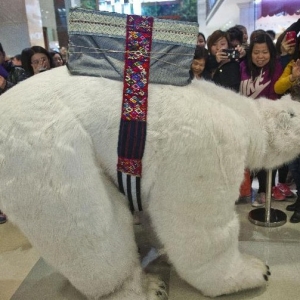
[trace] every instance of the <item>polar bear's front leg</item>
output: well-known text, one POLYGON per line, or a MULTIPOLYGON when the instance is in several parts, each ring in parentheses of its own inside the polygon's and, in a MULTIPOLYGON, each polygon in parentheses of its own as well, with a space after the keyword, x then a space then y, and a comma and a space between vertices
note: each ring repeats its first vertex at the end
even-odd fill
MULTIPOLYGON (((238 247, 238 221, 234 213, 233 218, 228 224, 223 224, 220 218, 220 226, 217 226, 208 221, 209 217, 205 221, 197 220, 197 216, 186 214, 187 209, 182 207, 181 211, 175 212, 173 207, 167 208, 163 205, 153 213, 154 205, 150 207, 153 223, 158 235, 165 247, 167 253, 171 262, 180 276, 190 284, 199 290, 205 295, 212 297, 228 294, 248 289, 264 286, 270 274, 267 266, 261 261, 253 257, 245 255, 239 252, 238 247)), ((207 213, 209 216, 209 209, 207 213)), ((197 211, 196 207, 193 208, 197 211)))

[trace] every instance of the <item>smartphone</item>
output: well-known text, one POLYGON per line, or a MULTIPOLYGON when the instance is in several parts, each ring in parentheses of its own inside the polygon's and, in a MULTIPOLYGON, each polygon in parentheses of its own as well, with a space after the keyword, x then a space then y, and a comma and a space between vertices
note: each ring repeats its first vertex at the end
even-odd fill
POLYGON ((239 58, 240 56, 239 52, 237 50, 233 49, 223 49, 223 53, 224 51, 227 55, 229 59, 234 60, 239 58))
POLYGON ((286 41, 294 43, 296 43, 296 36, 297 36, 295 31, 288 31, 286 34, 286 41))

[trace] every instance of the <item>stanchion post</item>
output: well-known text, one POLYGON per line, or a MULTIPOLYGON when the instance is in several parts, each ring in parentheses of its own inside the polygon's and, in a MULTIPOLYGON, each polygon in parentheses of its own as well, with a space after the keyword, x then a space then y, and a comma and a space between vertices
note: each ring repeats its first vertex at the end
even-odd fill
POLYGON ((270 223, 271 219, 271 204, 272 186, 272 170, 267 170, 266 179, 266 195, 265 212, 265 221, 267 224, 270 223))
POLYGON ((271 204, 272 184, 272 170, 268 170, 267 172, 266 185, 266 200, 265 207, 263 208, 258 208, 253 210, 249 212, 248 218, 250 222, 256 225, 267 227, 277 227, 282 225, 286 223, 287 219, 287 217, 285 213, 277 209, 275 209, 271 208, 271 204))

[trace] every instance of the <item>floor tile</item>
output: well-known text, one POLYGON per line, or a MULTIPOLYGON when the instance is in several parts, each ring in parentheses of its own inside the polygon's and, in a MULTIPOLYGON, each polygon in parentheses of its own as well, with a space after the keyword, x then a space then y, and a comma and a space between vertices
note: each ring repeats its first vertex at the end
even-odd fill
MULTIPOLYGON (((240 242, 239 246, 241 251, 255 256, 261 259, 270 266, 272 274, 266 287, 242 292, 236 294, 218 297, 217 299, 230 300, 256 299, 261 300, 292 300, 297 299, 300 291, 300 224, 292 224, 288 221, 293 212, 285 212, 285 207, 293 201, 286 201, 276 202, 272 201, 272 207, 286 213, 287 221, 284 225, 272 228, 252 224, 248 219, 249 212, 254 208, 249 204, 236 205, 235 207, 240 220, 240 242)), ((65 278, 50 267, 37 253, 20 231, 9 222, 0 226, 0 267, 5 272, 0 272, 0 300, 87 300, 65 278)), ((168 285, 169 295, 169 300, 195 300, 212 299, 204 296, 198 291, 183 281, 177 274, 174 268, 169 265, 166 257, 161 256, 147 267, 145 271, 159 274, 168 285)), ((138 225, 135 228, 137 239, 140 249, 141 256, 145 256, 152 246, 142 227, 138 225)))

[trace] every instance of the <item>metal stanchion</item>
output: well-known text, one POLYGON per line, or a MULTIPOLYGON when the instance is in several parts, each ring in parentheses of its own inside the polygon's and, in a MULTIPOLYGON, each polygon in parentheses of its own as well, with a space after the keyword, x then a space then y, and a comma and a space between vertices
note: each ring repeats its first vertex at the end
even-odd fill
POLYGON ((267 181, 266 200, 265 207, 263 208, 258 208, 253 210, 249 212, 248 218, 250 222, 256 225, 267 227, 276 227, 281 226, 286 223, 287 219, 287 215, 283 212, 277 209, 275 209, 271 208, 271 204, 272 176, 272 170, 268 170, 267 173, 267 181))

